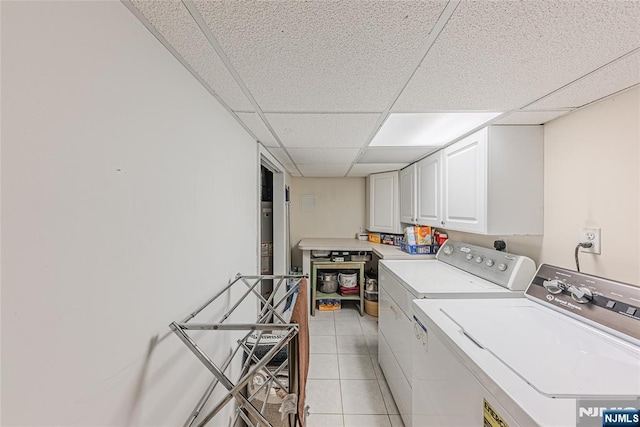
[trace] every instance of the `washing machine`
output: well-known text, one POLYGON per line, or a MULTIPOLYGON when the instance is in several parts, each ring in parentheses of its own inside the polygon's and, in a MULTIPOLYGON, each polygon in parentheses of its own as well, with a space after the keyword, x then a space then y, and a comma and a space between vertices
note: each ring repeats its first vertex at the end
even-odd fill
POLYGON ((448 240, 442 246, 433 260, 380 260, 379 265, 379 317, 378 360, 406 427, 423 426, 412 422, 412 341, 414 334, 411 303, 413 299, 476 298, 509 298, 522 297, 526 287, 535 273, 535 264, 530 258, 456 241, 448 240))
POLYGON ((639 426, 640 419, 640 288, 631 285, 542 263, 521 299, 451 300, 417 300, 413 301, 415 334, 412 346, 413 368, 413 425, 474 427, 497 426, 507 427, 526 426, 563 427, 614 426, 639 426))

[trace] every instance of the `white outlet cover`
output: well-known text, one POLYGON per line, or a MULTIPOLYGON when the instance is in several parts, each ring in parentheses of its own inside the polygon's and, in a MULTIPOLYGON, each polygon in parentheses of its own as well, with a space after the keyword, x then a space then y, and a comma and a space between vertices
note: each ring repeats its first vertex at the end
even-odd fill
POLYGON ((580 239, 580 243, 588 242, 592 242, 593 246, 589 248, 581 248, 581 252, 597 254, 601 253, 601 228, 583 228, 581 234, 580 239))

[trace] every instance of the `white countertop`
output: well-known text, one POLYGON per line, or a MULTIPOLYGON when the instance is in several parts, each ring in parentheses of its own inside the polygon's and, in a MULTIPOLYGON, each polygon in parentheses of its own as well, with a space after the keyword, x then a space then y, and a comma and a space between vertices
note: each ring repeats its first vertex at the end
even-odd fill
POLYGON ((298 243, 298 248, 304 251, 319 250, 333 250, 356 251, 372 251, 382 259, 388 260, 399 259, 408 259, 415 260, 434 259, 436 255, 412 255, 402 251, 400 247, 363 241, 355 239, 345 238, 304 238, 298 243))

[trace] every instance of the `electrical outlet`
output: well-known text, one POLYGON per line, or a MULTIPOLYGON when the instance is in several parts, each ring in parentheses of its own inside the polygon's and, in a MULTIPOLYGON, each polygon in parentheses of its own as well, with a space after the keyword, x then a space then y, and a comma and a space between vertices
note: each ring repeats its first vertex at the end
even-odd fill
POLYGON ((581 252, 600 254, 601 252, 601 228, 583 228, 582 230, 580 243, 584 243, 589 242, 593 245, 589 248, 581 248, 581 252))
POLYGON ((506 246, 504 250, 505 252, 509 252, 509 248, 508 239, 506 236, 498 236, 500 237, 496 240, 502 240, 504 241, 506 246))

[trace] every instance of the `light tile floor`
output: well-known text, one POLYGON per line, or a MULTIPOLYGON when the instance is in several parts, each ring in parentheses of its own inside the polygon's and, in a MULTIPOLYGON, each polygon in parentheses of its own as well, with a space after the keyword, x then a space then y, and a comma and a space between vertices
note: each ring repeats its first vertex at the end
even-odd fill
POLYGON ((401 419, 377 360, 377 318, 367 315, 360 317, 357 310, 349 307, 333 312, 316 312, 316 316, 310 316, 310 366, 306 392, 310 415, 307 421, 307 427, 404 427, 401 419))

